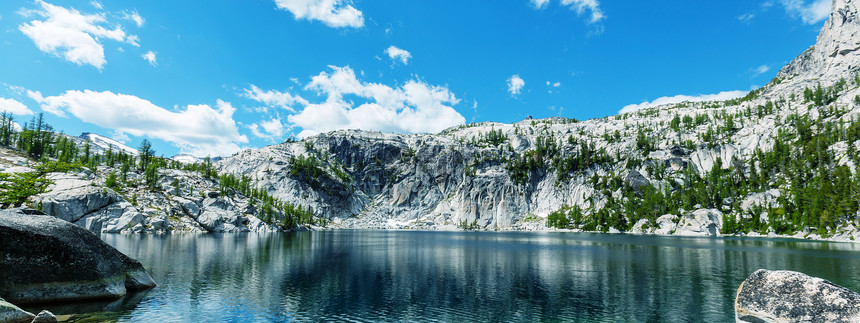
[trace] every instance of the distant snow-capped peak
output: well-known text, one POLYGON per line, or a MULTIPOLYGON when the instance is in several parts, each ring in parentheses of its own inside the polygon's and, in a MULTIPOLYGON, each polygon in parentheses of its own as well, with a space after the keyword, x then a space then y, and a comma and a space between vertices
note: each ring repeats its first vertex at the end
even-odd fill
POLYGON ((92 133, 87 132, 80 134, 80 139, 89 140, 92 144, 101 148, 106 151, 111 148, 115 151, 122 151, 128 154, 135 155, 139 153, 137 149, 132 148, 116 140, 92 133))

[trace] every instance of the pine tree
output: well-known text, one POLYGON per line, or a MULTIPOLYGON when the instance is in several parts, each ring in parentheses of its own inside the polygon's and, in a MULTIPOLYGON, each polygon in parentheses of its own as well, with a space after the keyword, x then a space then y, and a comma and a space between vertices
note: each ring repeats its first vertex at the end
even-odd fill
POLYGON ((140 164, 139 166, 142 171, 146 170, 152 161, 153 157, 154 157, 155 151, 152 149, 151 144, 146 138, 141 143, 139 150, 139 158, 140 164))

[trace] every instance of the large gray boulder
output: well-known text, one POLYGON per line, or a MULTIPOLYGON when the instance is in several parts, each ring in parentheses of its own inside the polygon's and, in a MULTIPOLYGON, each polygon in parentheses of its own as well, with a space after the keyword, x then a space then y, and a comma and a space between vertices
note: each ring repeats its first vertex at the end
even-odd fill
POLYGON ((722 225, 722 221, 723 213, 716 209, 699 209, 681 217, 673 234, 687 236, 719 236, 722 225))
POLYGON ((34 319, 35 315, 31 313, 27 312, 12 304, 0 298, 0 322, 30 322, 34 319))
POLYGON ((860 322, 860 294, 822 279, 791 271, 775 271, 760 269, 755 272, 741 284, 738 290, 735 302, 735 309, 737 322, 860 322))
POLYGON ((84 178, 80 174, 66 173, 52 173, 47 176, 53 183, 48 188, 47 192, 40 194, 36 196, 36 204, 41 205, 41 210, 48 214, 70 222, 75 222, 90 214, 98 211, 122 199, 118 194, 107 188, 94 186, 92 181, 84 178))
POLYGON ((203 202, 202 214, 198 218, 198 223, 211 232, 245 232, 249 230, 245 225, 247 219, 239 214, 239 210, 225 199, 208 197, 203 202))
POLYGON ((31 322, 32 323, 54 323, 58 322, 58 319, 54 314, 47 310, 41 310, 43 311, 39 312, 31 322))
POLYGON ((17 304, 102 298, 116 298, 124 295, 130 290, 138 290, 154 287, 155 283, 139 262, 126 256, 100 240, 98 236, 83 228, 51 216, 37 214, 36 210, 0 210, 0 293, 0 297, 17 304))

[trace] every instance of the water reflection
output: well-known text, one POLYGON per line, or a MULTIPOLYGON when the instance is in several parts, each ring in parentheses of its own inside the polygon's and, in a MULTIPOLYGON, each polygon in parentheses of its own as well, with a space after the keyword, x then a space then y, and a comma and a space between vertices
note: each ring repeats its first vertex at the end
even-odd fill
POLYGON ((286 320, 415 321, 583 320, 594 321, 732 321, 733 299, 738 284, 757 268, 796 270, 827 279, 855 290, 860 290, 857 272, 860 261, 855 244, 813 242, 783 239, 699 238, 585 234, 579 233, 330 231, 280 234, 267 234, 104 236, 105 241, 142 262, 160 285, 143 296, 139 304, 116 311, 120 321, 216 321, 282 321, 286 320))

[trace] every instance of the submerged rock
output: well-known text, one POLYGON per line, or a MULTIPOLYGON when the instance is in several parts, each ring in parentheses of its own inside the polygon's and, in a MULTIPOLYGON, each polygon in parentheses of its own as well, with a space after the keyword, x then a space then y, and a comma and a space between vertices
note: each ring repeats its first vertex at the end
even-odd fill
POLYGON ((737 322, 856 322, 860 321, 860 294, 822 279, 791 271, 773 271, 761 269, 755 272, 742 283, 738 290, 735 302, 735 309, 737 322))
POLYGON ((4 237, 0 243, 0 295, 9 301, 19 304, 39 302, 121 297, 129 290, 138 290, 153 287, 155 283, 139 262, 126 256, 100 240, 98 236, 83 228, 51 216, 31 214, 22 210, 0 210, 0 236, 4 237))

